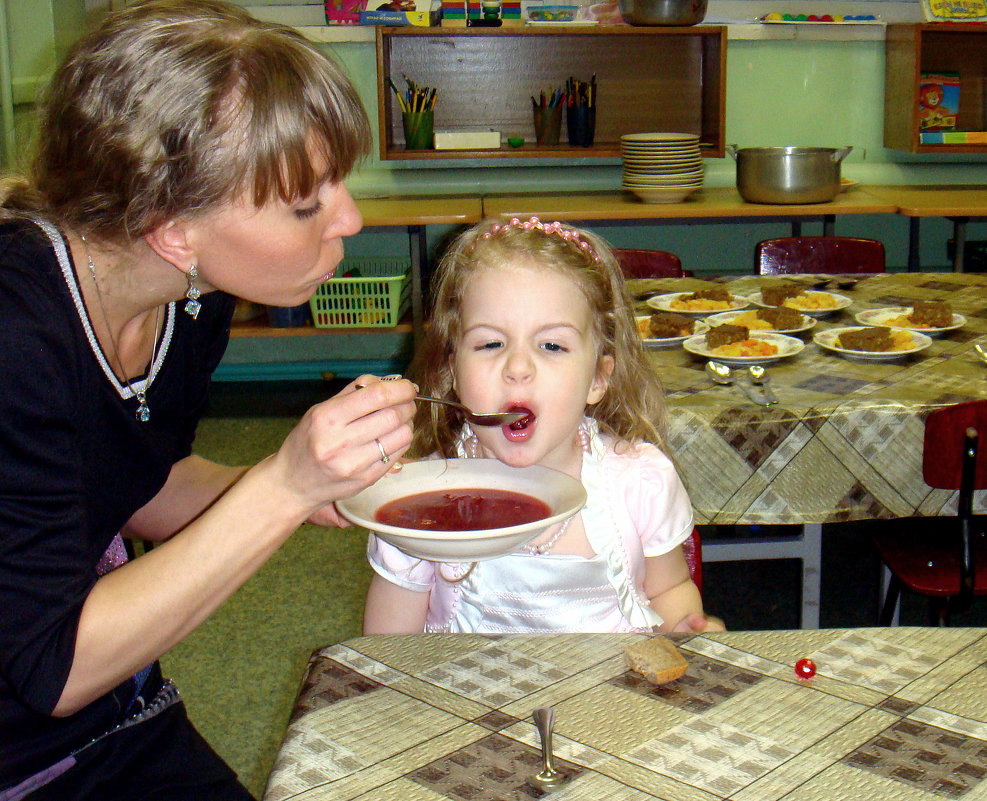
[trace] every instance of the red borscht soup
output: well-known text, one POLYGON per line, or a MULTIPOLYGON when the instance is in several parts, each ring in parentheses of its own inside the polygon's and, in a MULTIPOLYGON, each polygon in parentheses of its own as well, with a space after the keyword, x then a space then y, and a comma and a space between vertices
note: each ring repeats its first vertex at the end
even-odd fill
POLYGON ((442 531, 465 531, 495 529, 533 522, 551 516, 551 508, 541 500, 518 492, 488 489, 457 489, 431 491, 393 500, 381 506, 375 514, 375 520, 383 524, 412 529, 442 531))

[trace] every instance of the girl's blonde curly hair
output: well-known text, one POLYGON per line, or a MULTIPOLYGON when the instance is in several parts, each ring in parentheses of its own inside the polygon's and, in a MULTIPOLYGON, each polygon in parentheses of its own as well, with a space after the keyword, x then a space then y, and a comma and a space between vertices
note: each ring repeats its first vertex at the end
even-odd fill
MULTIPOLYGON (((516 218, 508 222, 487 219, 459 235, 444 254, 432 280, 432 314, 408 373, 425 394, 459 401, 453 389, 451 359, 460 338, 460 304, 471 278, 482 269, 507 265, 521 258, 570 278, 579 287, 593 313, 593 334, 598 346, 598 365, 603 357, 612 356, 615 365, 604 397, 596 404, 586 406, 586 414, 598 422, 601 430, 624 442, 647 441, 665 450, 666 416, 663 390, 658 376, 648 360, 637 331, 632 308, 619 265, 609 246, 595 234, 558 223, 543 223, 534 218, 523 222, 516 218)), ((419 458, 435 452, 447 458, 454 455, 454 443, 464 419, 453 409, 435 404, 421 404, 415 420, 415 433, 411 453, 419 458)))

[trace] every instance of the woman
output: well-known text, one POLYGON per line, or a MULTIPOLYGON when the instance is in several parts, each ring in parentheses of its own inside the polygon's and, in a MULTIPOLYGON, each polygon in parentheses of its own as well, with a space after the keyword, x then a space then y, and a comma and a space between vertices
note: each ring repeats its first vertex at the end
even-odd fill
POLYGON ((40 143, 29 177, 6 180, 0 192, 0 603, 0 799, 243 799, 251 797, 188 722, 174 686, 162 679, 155 661, 213 612, 305 521, 343 526, 332 503, 375 482, 410 444, 414 386, 408 381, 381 382, 369 376, 308 412, 275 453, 252 468, 216 466, 190 453, 210 377, 226 345, 235 296, 280 307, 302 303, 333 273, 343 254, 342 237, 356 233, 363 222, 342 182, 371 141, 366 116, 353 87, 338 68, 291 30, 263 23, 218 0, 151 0, 114 14, 73 48, 55 74, 40 113, 40 143), (126 563, 119 533, 164 543, 133 562, 126 563))

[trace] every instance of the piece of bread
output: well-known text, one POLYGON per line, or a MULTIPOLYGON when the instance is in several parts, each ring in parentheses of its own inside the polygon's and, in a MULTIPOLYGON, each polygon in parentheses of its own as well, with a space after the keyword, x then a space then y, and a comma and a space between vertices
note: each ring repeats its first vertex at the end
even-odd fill
POLYGON ((652 684, 661 684, 676 680, 686 672, 689 664, 676 647, 666 636, 655 636, 640 640, 624 648, 625 663, 632 670, 640 674, 652 684))
POLYGON ((649 329, 652 337, 659 338, 665 338, 691 335, 694 331, 695 318, 671 312, 660 311, 653 314, 649 322, 649 329))
POLYGON ((913 304, 911 313, 907 318, 914 324, 936 327, 946 327, 952 325, 952 310, 948 303, 941 301, 926 301, 916 300, 913 304))
POLYGON ((759 308, 756 312, 756 317, 767 322, 776 330, 788 330, 800 328, 803 324, 802 313, 792 308, 783 306, 778 306, 770 308, 759 308))
POLYGON ((791 282, 786 282, 762 287, 761 292, 762 301, 771 306, 782 306, 787 299, 793 297, 804 294, 804 290, 802 286, 791 282))
POLYGON ((742 326, 730 324, 722 324, 722 325, 711 327, 706 333, 706 343, 708 348, 712 350, 718 347, 736 342, 741 342, 749 338, 749 330, 746 326, 742 326))
POLYGON ((731 302, 731 296, 726 288, 717 286, 698 290, 682 298, 682 300, 701 300, 699 299, 727 302, 731 302))
POLYGON ((878 327, 867 327, 856 330, 843 332, 838 336, 839 347, 850 350, 874 352, 881 352, 893 350, 894 342, 890 329, 884 326, 878 327))

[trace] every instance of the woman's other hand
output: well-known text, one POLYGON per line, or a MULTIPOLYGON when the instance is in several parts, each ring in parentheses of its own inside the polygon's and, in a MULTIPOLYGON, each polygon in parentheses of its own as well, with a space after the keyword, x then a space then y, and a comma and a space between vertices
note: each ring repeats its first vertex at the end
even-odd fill
POLYGON ((410 446, 412 436, 411 421, 415 413, 416 385, 405 379, 383 380, 366 374, 350 384, 335 396, 309 409, 272 458, 284 477, 286 486, 298 499, 310 521, 321 525, 340 526, 348 525, 335 508, 334 501, 350 497, 380 479, 410 446))

